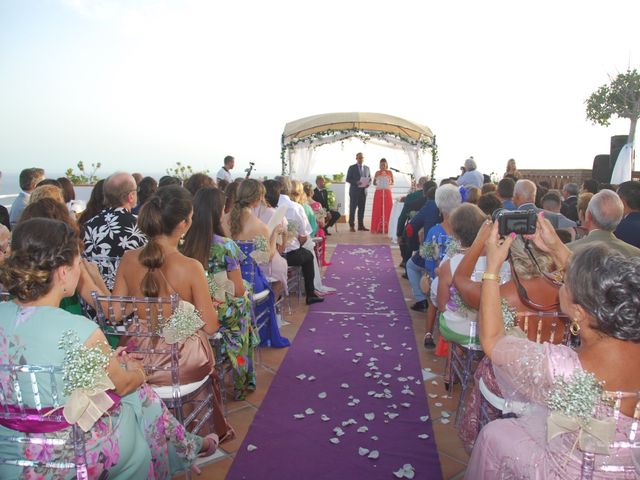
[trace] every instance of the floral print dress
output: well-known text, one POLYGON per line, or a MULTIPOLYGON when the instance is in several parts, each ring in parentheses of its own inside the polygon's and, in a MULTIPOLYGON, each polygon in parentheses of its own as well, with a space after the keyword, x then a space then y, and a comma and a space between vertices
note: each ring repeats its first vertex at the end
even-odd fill
MULTIPOLYGON (((202 439, 189 433, 171 414, 150 387, 145 384, 141 388, 121 398, 119 404, 106 413, 93 425, 86 438, 87 470, 89 479, 130 478, 168 479, 176 473, 190 468, 202 446, 202 439)), ((0 364, 62 365, 65 353, 58 348, 58 341, 68 329, 74 331, 80 339, 86 339, 97 329, 96 324, 85 318, 51 307, 21 307, 13 302, 0 303, 0 364)), ((71 461, 72 453, 57 446, 37 444, 0 444, 0 456, 52 462, 71 461)), ((53 479, 76 478, 75 469, 63 470, 40 467, 22 467, 0 464, 0 478, 53 479)), ((52 404, 52 381, 43 377, 38 379, 38 387, 43 405, 52 404)), ((70 429, 63 429, 56 432, 44 434, 48 438, 69 438, 70 429)), ((14 430, 0 426, 0 435, 16 435, 14 430)), ((64 382, 61 375, 55 379, 58 391, 62 391, 64 382)), ((0 376, 3 388, 9 388, 9 376, 0 376)), ((34 400, 25 394, 24 401, 27 406, 34 407, 34 400)), ((29 437, 42 436, 43 434, 27 433, 29 437)))
MULTIPOLYGON (((255 348, 259 345, 260 340, 252 325, 250 300, 246 294, 241 297, 235 297, 226 292, 224 301, 218 305, 218 318, 221 326, 219 331, 222 336, 223 348, 232 365, 234 390, 234 399, 244 399, 249 391, 255 390, 256 384, 254 365, 254 358, 255 348)), ((240 262, 244 259, 244 255, 234 241, 228 238, 214 235, 210 252, 209 273, 214 274, 224 271, 228 272, 240 270, 240 262)), ((249 285, 245 283, 245 292, 249 289, 249 285)))

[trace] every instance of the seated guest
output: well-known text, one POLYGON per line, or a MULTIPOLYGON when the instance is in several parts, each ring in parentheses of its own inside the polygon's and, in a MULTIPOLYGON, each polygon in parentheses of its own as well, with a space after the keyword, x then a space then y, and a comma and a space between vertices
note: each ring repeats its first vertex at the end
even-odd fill
MULTIPOLYGON (((146 243, 144 235, 137 226, 137 218, 130 212, 137 202, 137 186, 133 177, 129 173, 120 172, 112 175, 106 179, 103 188, 106 207, 83 225, 84 254, 89 257, 95 256, 122 257, 126 251, 138 248, 146 243)), ((103 266, 101 274, 107 279, 107 284, 112 284, 113 272, 103 266)))
MULTIPOLYGON (((35 218, 17 224, 12 239, 12 253, 0 267, 0 281, 13 297, 13 301, 0 303, 0 344, 4 345, 3 364, 51 365, 65 368, 71 357, 79 369, 85 362, 73 351, 80 348, 84 355, 91 353, 94 358, 101 356, 105 366, 102 381, 112 385, 110 390, 100 389, 100 393, 115 403, 113 408, 96 411, 96 420, 81 417, 67 420, 89 428, 85 437, 88 478, 169 478, 179 471, 191 468, 199 451, 210 456, 219 442, 215 435, 203 438, 189 434, 167 410, 162 401, 145 382, 145 373, 139 360, 121 350, 111 351, 102 332, 95 323, 81 316, 73 315, 58 308, 63 298, 75 291, 80 273, 79 240, 76 231, 63 222, 41 218, 35 218)), ((55 462, 69 462, 68 452, 61 453, 57 448, 16 443, 11 446, 3 445, 4 452, 29 460, 55 462)), ((69 478, 69 471, 0 464, 0 478, 69 478)), ((55 377, 60 403, 70 405, 72 396, 68 390, 75 392, 81 387, 73 384, 73 375, 60 374, 55 377)), ((22 420, 19 433, 5 426, 0 426, 1 436, 33 434, 41 431, 42 422, 22 420)), ((40 398, 38 403, 46 407, 53 404, 51 377, 41 375, 38 380, 40 398)), ((70 434, 67 427, 46 435, 57 438, 67 438, 70 434)), ((0 381, 5 392, 10 391, 9 376, 1 375, 0 381)), ((37 408, 32 395, 25 395, 23 400, 28 408, 37 408)))
POLYGON ((597 194, 599 190, 599 186, 597 181, 593 179, 586 179, 585 181, 584 179, 582 186, 580 190, 580 193, 589 192, 593 194, 597 194))
POLYGON ((513 202, 513 196, 515 185, 515 181, 511 178, 503 178, 498 184, 497 189, 497 193, 498 197, 502 202, 503 208, 511 211, 516 210, 516 206, 513 202))
POLYGON ((413 249, 410 243, 405 231, 406 224, 422 207, 426 201, 426 193, 431 186, 435 187, 435 181, 430 187, 424 188, 425 183, 429 182, 429 177, 423 176, 419 178, 416 191, 409 194, 401 200, 403 204, 402 210, 399 216, 398 221, 396 234, 398 241, 402 257, 402 261, 399 267, 405 267, 406 261, 411 257, 413 252, 418 246, 419 241, 416 239, 413 249))
POLYGON ((10 210, 10 222, 11 230, 17 224, 24 209, 27 205, 31 194, 38 184, 44 177, 44 170, 40 168, 28 168, 22 170, 19 177, 19 182, 21 191, 12 204, 10 210))
POLYGON ((307 196, 305 195, 302 182, 294 180, 291 182, 292 186, 290 193, 291 200, 302 206, 307 219, 311 227, 311 232, 303 246, 305 248, 310 251, 314 258, 314 285, 316 293, 323 294, 334 292, 334 288, 323 285, 319 263, 317 258, 313 238, 317 235, 318 225, 317 220, 313 211, 307 202, 307 196))
MULTIPOLYGON (((330 216, 320 203, 313 198, 313 186, 308 182, 304 182, 303 187, 304 193, 306 197, 306 204, 311 210, 315 221, 317 222, 318 228, 314 236, 322 238, 321 247, 322 258, 320 260, 322 267, 331 265, 332 264, 326 261, 326 238, 327 234, 326 229, 326 221, 330 216)), ((308 217, 311 223, 308 212, 307 213, 308 217)))
POLYGON ((541 202, 542 209, 552 212, 557 213, 561 213, 562 200, 560 194, 554 190, 550 190, 542 197, 541 202))
POLYGON ((623 218, 615 229, 614 234, 616 237, 636 247, 640 248, 640 182, 634 181, 628 181, 619 185, 617 192, 623 204, 624 209, 623 214, 623 218))
POLYGON ((192 175, 184 182, 184 186, 194 197, 199 189, 207 187, 216 187, 215 181, 211 177, 204 173, 200 172, 192 175))
POLYGON ((478 200, 481 195, 481 189, 477 187, 466 187, 465 189, 466 193, 464 197, 464 202, 473 204, 477 204, 478 200))
MULTIPOLYGON (((177 293, 181 300, 192 304, 199 313, 204 325, 180 344, 180 382, 184 384, 198 381, 213 372, 214 360, 208 337, 214 334, 220 326, 217 315, 212 303, 204 270, 201 263, 178 252, 178 243, 191 226, 192 200, 190 193, 182 187, 173 185, 159 188, 155 195, 142 207, 139 217, 139 227, 149 240, 144 247, 125 251, 117 271, 113 295, 141 297, 164 297, 177 293)), ((224 418, 220 394, 215 375, 211 375, 215 396, 214 422, 216 432, 222 441, 232 437, 233 431, 224 418)), ((170 370, 153 371, 148 380, 153 385, 164 386, 173 384, 170 370)), ((144 341, 137 339, 137 349, 167 348, 162 339, 148 337, 144 341)), ((158 354, 147 357, 145 362, 160 366, 170 363, 169 355, 162 359, 158 354)))
POLYGON ((481 194, 484 195, 488 193, 495 193, 497 190, 497 185, 493 183, 484 183, 481 190, 481 194))
POLYGON ((302 206, 291 200, 288 195, 291 189, 291 185, 290 180, 286 177, 280 176, 275 179, 280 183, 281 191, 278 203, 278 207, 285 205, 287 208, 286 216, 288 223, 288 240, 285 246, 284 252, 289 266, 299 266, 301 267, 305 285, 306 301, 307 305, 320 302, 325 300, 316 294, 314 284, 315 275, 314 258, 313 254, 302 246, 307 242, 311 233, 311 227, 302 206))
POLYGON ((143 177, 138 184, 138 192, 137 199, 138 203, 131 211, 134 215, 138 215, 141 208, 144 203, 150 198, 154 195, 158 188, 158 182, 152 177, 143 177))
POLYGON ((580 246, 588 243, 597 242, 604 242, 613 249, 621 253, 626 256, 640 256, 640 249, 617 238, 613 233, 616 228, 622 219, 624 212, 624 206, 619 196, 614 192, 610 190, 602 190, 591 198, 587 208, 585 222, 584 226, 589 233, 581 239, 570 243, 566 246, 573 251, 580 246))
POLYGON ((216 305, 224 349, 231 362, 233 375, 234 399, 244 400, 248 392, 255 390, 256 384, 254 365, 254 351, 259 341, 251 323, 251 306, 249 298, 245 294, 245 288, 240 268, 240 263, 244 256, 234 241, 223 236, 222 221, 225 198, 223 192, 216 188, 206 187, 199 189, 194 198, 194 210, 191 227, 185 236, 182 252, 187 256, 198 260, 211 278, 224 272, 224 277, 233 283, 233 291, 225 290, 221 282, 213 282, 220 285, 219 291, 213 293, 216 305))
POLYGON ((78 217, 78 223, 81 228, 90 220, 105 208, 104 195, 103 187, 104 187, 105 180, 101 179, 94 185, 85 209, 78 217))
MULTIPOLYGON (((288 295, 288 265, 286 260, 282 255, 286 241, 287 222, 286 217, 283 217, 280 223, 280 228, 281 232, 276 238, 276 245, 277 253, 272 256, 270 262, 266 265, 260 264, 267 276, 273 284, 274 280, 279 285, 272 287, 277 295, 278 287, 288 295)), ((268 225, 276 211, 280 195, 280 183, 274 180, 265 180, 263 183, 265 190, 263 201, 252 209, 254 215, 262 221, 266 225, 268 225)))
POLYGON ((73 201, 76 200, 75 189, 74 191, 73 183, 66 177, 60 177, 56 179, 60 183, 62 191, 63 191, 64 203, 68 205, 73 201))
POLYGON ((577 209, 578 193, 578 185, 574 183, 568 183, 563 186, 562 193, 562 206, 560 212, 566 217, 574 221, 578 221, 577 209))
POLYGON ((477 165, 473 157, 471 157, 464 161, 463 173, 458 177, 457 182, 458 186, 471 187, 476 187, 480 189, 484 183, 484 176, 477 169, 477 165))
POLYGON ((545 216, 552 224, 556 229, 561 228, 575 228, 576 224, 574 221, 570 220, 559 213, 556 213, 545 210, 536 206, 536 195, 541 190, 537 188, 535 184, 529 180, 523 179, 525 180, 519 180, 515 183, 513 200, 518 210, 533 210, 537 213, 544 210, 545 216))
POLYGON ((264 186, 258 181, 254 179, 244 179, 237 189, 236 201, 228 216, 230 223, 228 227, 232 238, 238 242, 254 242, 253 250, 249 254, 256 259, 256 267, 252 271, 248 265, 242 268, 242 277, 253 285, 254 292, 269 291, 268 299, 255 307, 255 315, 259 316, 265 311, 267 326, 261 330, 260 335, 262 344, 278 348, 290 346, 289 340, 280 335, 276 314, 275 302, 276 298, 269 281, 258 264, 268 262, 271 257, 278 255, 276 241, 281 232, 278 226, 270 233, 267 226, 252 213, 252 209, 263 202, 264 194, 264 186), (261 243, 263 247, 262 252, 258 251, 261 243))
POLYGON ((161 177, 158 182, 158 188, 165 187, 163 186, 175 185, 182 186, 182 181, 180 178, 173 176, 167 175, 162 177, 161 177))
MULTIPOLYGON (((9 212, 5 206, 1 205, 0 206, 0 225, 4 225, 8 231, 11 227, 10 222, 10 217, 9 212)), ((0 180, 2 177, 2 173, 0 170, 0 180)))
POLYGON ((470 328, 471 322, 476 322, 477 316, 477 309, 469 307, 463 300, 453 284, 453 277, 467 250, 474 241, 479 230, 487 217, 478 207, 472 204, 464 203, 448 215, 449 236, 457 242, 453 251, 445 256, 440 263, 439 268, 437 288, 437 307, 440 314, 439 326, 441 334, 447 341, 465 345, 480 343, 475 336, 470 336, 470 328))
POLYGON ((579 194, 577 203, 578 225, 575 230, 576 230, 575 240, 581 239, 586 236, 590 232, 585 228, 586 214, 587 209, 590 201, 594 194, 590 192, 585 192, 579 194))
MULTIPOLYGON (((633 477, 638 465, 634 448, 622 448, 634 426, 634 413, 640 388, 640 326, 637 306, 640 302, 640 258, 625 258, 601 243, 588 244, 576 251, 569 263, 560 293, 561 310, 570 317, 572 333, 580 335, 581 346, 578 350, 562 345, 538 344, 526 338, 506 335, 498 282, 500 267, 506 259, 513 237, 500 240, 496 223, 486 243, 487 267, 482 286, 479 330, 483 350, 492 362, 497 380, 506 402, 520 401, 529 405, 522 417, 496 420, 484 426, 477 440, 468 465, 468 478, 579 478, 582 470, 583 450, 593 453, 594 479, 631 477, 611 472, 613 466, 623 468, 633 477), (587 431, 579 426, 594 425, 594 430, 587 431), (595 430, 596 419, 601 427, 595 430), (613 441, 621 446, 610 447, 613 441)), ((550 253, 556 265, 564 269, 570 253, 554 234, 550 222, 539 222, 534 240, 539 248, 550 253)))
POLYGON ((477 205, 487 216, 491 217, 496 210, 503 208, 503 205, 499 198, 495 192, 490 192, 482 195, 478 200, 477 205))
POLYGON ((324 228, 326 235, 330 235, 328 229, 336 223, 341 216, 339 212, 335 210, 330 210, 329 206, 328 193, 327 189, 325 187, 325 180, 323 176, 320 175, 316 177, 316 187, 313 191, 313 200, 318 201, 327 214, 327 219, 324 228))
POLYGON ((30 196, 29 203, 38 201, 43 198, 51 198, 58 202, 62 204, 67 204, 64 200, 64 196, 61 188, 51 184, 46 184, 44 185, 40 185, 34 189, 30 196))

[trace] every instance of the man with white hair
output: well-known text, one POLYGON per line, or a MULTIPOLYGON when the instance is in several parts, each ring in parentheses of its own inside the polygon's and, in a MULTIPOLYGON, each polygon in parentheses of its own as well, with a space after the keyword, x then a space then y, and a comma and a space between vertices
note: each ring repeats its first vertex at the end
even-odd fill
POLYGON ((577 222, 578 220, 577 206, 578 196, 579 189, 577 184, 573 183, 568 183, 563 186, 562 193, 563 200, 560 212, 565 216, 570 219, 577 222))
MULTIPOLYGON (((126 251, 138 248, 146 244, 146 236, 137 228, 137 217, 131 213, 131 209, 137 204, 137 187, 134 177, 128 173, 122 172, 117 172, 108 177, 103 186, 106 208, 88 221, 83 227, 83 239, 85 250, 85 254, 89 257, 93 256, 122 257, 126 251)), ((113 273, 105 264, 100 272, 108 278, 107 285, 111 285, 113 273)))
POLYGON ((513 201, 518 210, 533 210, 537 213, 543 210, 545 218, 547 218, 555 229, 567 229, 577 227, 576 222, 570 220, 560 213, 556 213, 538 208, 535 204, 536 193, 537 189, 535 185, 531 180, 517 180, 514 191, 513 201))
POLYGON ((580 246, 594 242, 602 242, 626 256, 630 257, 640 256, 640 249, 629 244, 615 237, 613 233, 616 228, 622 219, 624 211, 624 207, 619 195, 610 190, 602 190, 594 195, 589 202, 585 216, 585 227, 589 233, 585 237, 567 244, 568 248, 573 251, 580 246))
POLYGON ((484 177, 482 173, 477 170, 477 165, 472 155, 471 157, 464 161, 464 173, 458 177, 457 182, 459 186, 469 187, 473 187, 482 188, 484 181, 484 177))

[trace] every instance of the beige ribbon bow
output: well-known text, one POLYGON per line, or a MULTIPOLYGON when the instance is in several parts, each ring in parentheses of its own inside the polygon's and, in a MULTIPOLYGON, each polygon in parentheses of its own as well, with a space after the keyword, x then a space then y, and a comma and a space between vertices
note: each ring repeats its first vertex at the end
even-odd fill
POLYGON ((585 422, 581 422, 575 417, 570 417, 558 412, 551 412, 547 419, 547 441, 550 441, 557 436, 565 433, 578 432, 578 445, 582 451, 606 455, 610 454, 610 445, 614 438, 616 425, 614 417, 609 417, 602 420, 591 418, 585 422))
POLYGON ((178 305, 177 309, 164 327, 161 334, 167 344, 171 344, 183 342, 192 335, 196 333, 204 324, 198 313, 197 313, 193 304, 181 300, 178 305), (184 331, 184 327, 179 329, 182 331, 178 331, 178 326, 174 317, 175 313, 181 313, 183 317, 189 317, 189 321, 190 323, 188 331, 184 331))
POLYGON ((217 273, 210 277, 210 281, 213 288, 213 293, 212 297, 217 303, 221 303, 225 301, 227 293, 233 297, 235 294, 235 287, 232 281, 228 277, 227 272, 223 270, 217 273))
POLYGON ((98 381, 93 389, 78 389, 74 390, 67 400, 63 410, 63 415, 66 421, 70 424, 77 424, 84 432, 88 432, 102 415, 109 410, 114 403, 113 399, 107 395, 106 391, 116 388, 105 372, 98 381))

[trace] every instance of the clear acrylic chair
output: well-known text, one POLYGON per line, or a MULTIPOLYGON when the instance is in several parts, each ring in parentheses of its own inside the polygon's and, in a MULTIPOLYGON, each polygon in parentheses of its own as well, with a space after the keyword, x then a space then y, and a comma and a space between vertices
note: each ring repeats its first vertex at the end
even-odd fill
POLYGON ((304 290, 304 286, 302 270, 302 266, 289 266, 287 270, 287 288, 289 293, 287 297, 288 306, 289 314, 292 315, 291 298, 291 294, 296 294, 297 298, 297 303, 299 306, 304 290))
POLYGON ((114 286, 115 280, 121 257, 114 257, 103 255, 92 255, 88 256, 84 256, 88 261, 97 265, 98 270, 108 289, 112 291, 114 286))
MULTIPOLYGON (((454 383, 459 382, 461 386, 461 391, 459 401, 456 410, 456 417, 455 422, 457 428, 458 426, 464 409, 466 396, 469 386, 472 381, 476 366, 484 358, 484 353, 479 343, 470 342, 466 344, 460 344, 453 342, 449 342, 449 354, 445 371, 447 372, 445 385, 450 395, 453 390, 454 383)), ((469 321, 469 331, 468 335, 470 339, 477 338, 477 321, 469 321)))
POLYGON ((11 296, 9 292, 4 291, 0 291, 0 302, 6 302, 11 300, 11 296))
MULTIPOLYGON (((516 318, 516 324, 524 333, 528 339, 537 343, 549 343, 569 345, 571 341, 571 335, 569 329, 570 322, 568 317, 560 312, 519 312, 516 318)), ((491 392, 481 377, 479 384, 479 389, 481 393, 480 406, 480 429, 491 420, 490 406, 499 412, 499 418, 504 418, 503 411, 508 410, 507 416, 518 415, 526 409, 526 405, 511 402, 507 409, 503 398, 491 392)))
POLYGON ((88 479, 85 434, 77 425, 69 425, 64 418, 61 406, 64 399, 62 392, 62 366, 14 365, 0 364, 0 376, 8 378, 8 382, 0 382, 0 422, 12 430, 12 434, 0 433, 0 464, 34 468, 42 467, 58 470, 61 478, 65 477, 69 471, 75 470, 77 479, 88 479), (26 459, 22 453, 26 445, 45 445, 59 453, 60 461, 48 461, 36 458, 31 460, 26 459), (28 424, 43 426, 55 433, 25 433, 29 430, 28 424), (12 450, 19 452, 15 455, 7 454, 12 450))
POLYGON ((640 392, 631 393, 619 392, 606 392, 607 399, 613 403, 613 416, 617 424, 616 431, 624 433, 624 438, 618 438, 609 444, 610 454, 605 458, 591 452, 582 452, 581 480, 593 480, 595 473, 599 477, 614 476, 618 478, 636 479, 640 477, 640 392), (636 402, 631 424, 629 427, 619 425, 621 414, 620 407, 623 399, 635 398, 636 402))
POLYGON ((178 305, 179 297, 176 293, 168 297, 150 297, 103 296, 95 292, 91 292, 96 306, 97 320, 104 333, 121 337, 121 345, 127 343, 127 351, 141 354, 152 360, 143 365, 148 375, 161 371, 170 372, 172 385, 164 386, 150 385, 179 421, 192 433, 197 434, 206 424, 213 433, 213 401, 214 396, 212 379, 207 375, 199 381, 186 384, 180 382, 180 343, 167 344, 159 341, 156 348, 143 348, 136 345, 135 339, 150 339, 162 340, 160 332, 178 305), (168 355, 171 360, 168 364, 161 365, 153 362, 154 358, 166 358, 168 355), (190 412, 186 414, 187 406, 190 407, 190 412))

